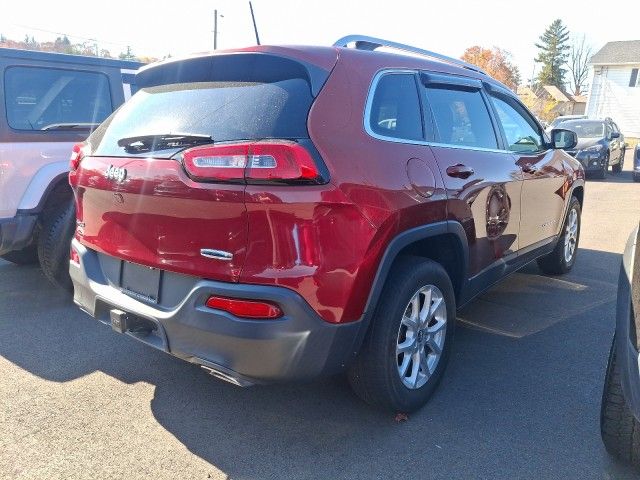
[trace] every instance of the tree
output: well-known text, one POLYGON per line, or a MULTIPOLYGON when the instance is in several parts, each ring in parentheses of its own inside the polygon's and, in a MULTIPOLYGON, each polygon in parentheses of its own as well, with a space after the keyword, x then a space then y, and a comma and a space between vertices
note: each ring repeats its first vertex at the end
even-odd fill
POLYGON ((560 19, 555 19, 540 38, 540 43, 535 44, 539 51, 535 61, 542 64, 542 68, 537 79, 539 84, 544 85, 554 85, 562 90, 565 84, 565 77, 566 71, 563 67, 567 62, 569 55, 568 51, 572 47, 568 46, 569 32, 560 19))
POLYGON ((132 51, 130 46, 127 46, 126 51, 127 52, 124 52, 120 53, 119 58, 122 60, 135 60, 136 58, 132 51))
POLYGON ((593 52, 591 45, 586 44, 584 34, 581 38, 575 39, 572 43, 567 65, 574 95, 581 95, 585 86, 588 76, 589 60, 593 52))
POLYGON ((511 61, 511 54, 505 50, 495 47, 489 49, 478 46, 473 46, 466 49, 461 59, 467 62, 475 65, 481 68, 492 77, 508 86, 510 88, 515 91, 520 83, 520 76, 519 69, 511 61))

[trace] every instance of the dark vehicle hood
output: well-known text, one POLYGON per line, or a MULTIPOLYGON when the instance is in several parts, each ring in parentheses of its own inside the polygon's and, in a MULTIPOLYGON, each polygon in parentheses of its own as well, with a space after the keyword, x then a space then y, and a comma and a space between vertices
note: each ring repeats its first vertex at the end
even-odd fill
POLYGON ((605 142, 604 138, 578 138, 577 144, 575 148, 577 150, 581 150, 597 144, 600 143, 605 144, 605 142))

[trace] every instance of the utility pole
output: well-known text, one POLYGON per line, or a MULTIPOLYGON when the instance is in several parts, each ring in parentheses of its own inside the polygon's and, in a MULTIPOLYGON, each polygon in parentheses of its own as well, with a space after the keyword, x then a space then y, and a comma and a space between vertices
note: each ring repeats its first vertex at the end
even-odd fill
POLYGON ((254 13, 251 0, 249 2, 250 10, 253 24, 256 40, 257 45, 260 45, 260 41, 256 24, 254 13))
POLYGON ((213 30, 214 36, 214 50, 218 49, 217 48, 217 19, 218 15, 217 10, 218 9, 214 10, 214 32, 213 30))
MULTIPOLYGON (((218 49, 217 48, 217 44, 218 26, 218 12, 216 8, 214 11, 214 28, 213 32, 214 36, 214 50, 218 49)), ((220 18, 224 18, 224 15, 220 14, 220 18)))

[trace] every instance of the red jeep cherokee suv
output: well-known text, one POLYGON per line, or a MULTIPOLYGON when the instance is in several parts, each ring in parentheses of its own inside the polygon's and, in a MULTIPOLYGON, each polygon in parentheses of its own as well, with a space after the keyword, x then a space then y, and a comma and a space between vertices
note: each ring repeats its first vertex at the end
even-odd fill
POLYGON ((107 120, 72 155, 70 179, 77 203, 77 226, 69 264, 77 304, 92 316, 146 343, 201 366, 215 376, 239 385, 302 379, 346 370, 356 393, 371 404, 408 412, 424 404, 440 380, 452 347, 457 309, 508 274, 536 258, 545 273, 566 273, 575 263, 585 176, 579 163, 561 149, 575 146, 574 133, 555 129, 550 137, 511 91, 471 65, 431 52, 367 37, 349 36, 332 47, 258 47, 173 59, 143 68, 135 77, 140 90, 107 120))

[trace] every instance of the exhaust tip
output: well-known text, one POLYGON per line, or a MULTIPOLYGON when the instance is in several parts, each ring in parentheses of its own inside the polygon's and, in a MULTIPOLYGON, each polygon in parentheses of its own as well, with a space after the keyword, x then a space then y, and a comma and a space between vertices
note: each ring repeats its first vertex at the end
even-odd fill
POLYGON ((252 383, 242 379, 238 378, 207 365, 200 365, 202 369, 212 376, 216 378, 240 387, 245 387, 253 385, 252 383))

